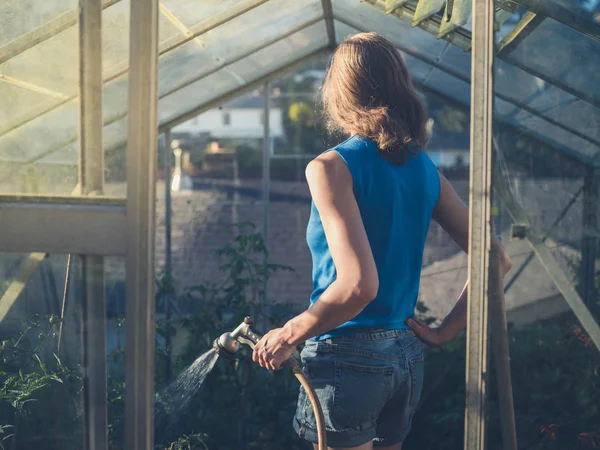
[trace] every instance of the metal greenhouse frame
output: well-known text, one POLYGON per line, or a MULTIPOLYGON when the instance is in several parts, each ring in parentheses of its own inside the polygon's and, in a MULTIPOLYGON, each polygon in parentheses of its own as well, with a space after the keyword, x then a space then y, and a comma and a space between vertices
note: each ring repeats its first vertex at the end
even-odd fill
MULTIPOLYGON (((465 425, 465 449, 485 449, 485 414, 488 324, 497 341, 493 349, 506 376, 499 387, 511 395, 502 289, 490 261, 492 191, 500 197, 516 222, 524 224, 524 236, 598 349, 600 345, 600 329, 585 305, 598 297, 593 280, 599 255, 600 103, 600 24, 563 6, 560 0, 246 0, 217 2, 172 0, 79 0, 72 0, 49 20, 0 38, 0 88, 5 89, 6 108, 16 111, 0 123, 0 160, 4 164, 65 164, 79 167, 78 183, 69 195, 0 194, 0 251, 28 253, 15 282, 0 299, 0 322, 17 299, 19 293, 46 253, 84 254, 85 365, 86 445, 89 450, 106 450, 106 360, 99 342, 105 342, 104 256, 125 256, 127 278, 126 449, 149 450, 153 448, 154 261, 156 160, 158 133, 164 133, 169 146, 173 127, 329 53, 350 33, 378 30, 401 50, 418 86, 471 112, 470 216, 469 273, 470 284, 467 342, 467 391, 465 425), (508 127, 586 165, 581 273, 583 284, 577 292, 544 243, 542 232, 530 224, 493 168, 493 121, 508 127), (104 196, 104 153, 127 147, 127 189, 125 198, 104 196), (527 10, 520 22, 496 45, 493 31, 518 10, 527 10), (37 75, 38 64, 52 64, 52 58, 74 70, 43 77, 37 75), (546 43, 551 35, 558 46, 534 58, 525 51, 528 42, 546 43), (557 58, 576 53, 581 48, 587 59, 552 61, 552 50, 557 58), (78 41, 77 62, 64 46, 74 38, 78 41), (569 114, 557 114, 556 103, 568 108, 569 114), (58 118, 72 120, 72 128, 60 125, 58 118), (30 142, 44 142, 43 149, 30 142)), ((517 448, 510 402, 502 406, 504 448, 517 448)), ((269 177, 269 125, 266 119, 264 159, 264 208, 268 207, 269 177)))

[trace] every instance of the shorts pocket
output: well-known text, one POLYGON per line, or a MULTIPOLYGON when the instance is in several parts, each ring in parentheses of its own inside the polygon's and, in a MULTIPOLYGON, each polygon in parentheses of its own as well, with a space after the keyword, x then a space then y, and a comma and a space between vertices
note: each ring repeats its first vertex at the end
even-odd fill
POLYGON ((332 422, 335 428, 339 430, 350 428, 360 430, 368 429, 374 426, 380 412, 392 395, 394 367, 390 366, 366 366, 343 362, 335 360, 335 377, 332 422))

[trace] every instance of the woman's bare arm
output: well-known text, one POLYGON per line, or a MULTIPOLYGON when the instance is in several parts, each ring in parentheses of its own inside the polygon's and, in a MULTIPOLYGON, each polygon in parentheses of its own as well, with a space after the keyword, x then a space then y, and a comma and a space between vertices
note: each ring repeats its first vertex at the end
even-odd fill
POLYGON ((327 288, 311 308, 288 322, 285 327, 289 335, 289 342, 295 345, 305 340, 328 331, 355 317, 377 294, 379 284, 377 271, 372 253, 356 200, 354 196, 352 178, 347 166, 336 152, 328 152, 310 163, 307 169, 307 178, 313 200, 320 215, 331 255, 335 264, 337 276, 335 281, 327 288))
MULTIPOLYGON (((437 204, 433 212, 433 217, 459 246, 463 251, 468 252, 469 238, 469 213, 468 208, 460 198, 448 180, 440 172, 440 196, 437 204)), ((443 345, 456 337, 466 326, 468 285, 467 281, 454 307, 438 328, 430 327, 413 319, 408 319, 408 324, 423 341, 431 346, 443 345)), ((508 255, 497 238, 492 237, 492 245, 495 249, 499 259, 499 263, 503 278, 512 266, 508 255)))
POLYGON ((321 218, 330 252, 336 268, 336 280, 325 290, 317 301, 307 310, 289 321, 281 328, 273 330, 264 337, 254 350, 254 359, 265 367, 272 369, 278 368, 296 345, 310 338, 327 332, 355 317, 376 297, 379 286, 377 270, 371 249, 353 191, 352 177, 346 164, 336 152, 328 152, 318 157, 308 165, 306 173, 312 197, 321 218))

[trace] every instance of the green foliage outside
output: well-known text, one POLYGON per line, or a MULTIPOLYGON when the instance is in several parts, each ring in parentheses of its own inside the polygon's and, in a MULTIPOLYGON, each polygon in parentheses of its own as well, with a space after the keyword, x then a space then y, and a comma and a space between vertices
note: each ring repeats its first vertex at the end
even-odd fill
MULTIPOLYGON (((538 450, 595 449, 600 446, 600 354, 572 316, 568 315, 547 322, 509 330, 512 382, 519 449, 538 450)), ((426 354, 426 380, 423 399, 413 423, 413 429, 403 448, 423 450, 451 450, 463 448, 465 377, 465 341, 463 337, 443 348, 428 350, 426 354)), ((488 450, 502 450, 497 387, 493 357, 490 353, 490 376, 488 382, 488 450)))
MULTIPOLYGON (((573 317, 560 317, 551 321, 509 331, 519 448, 536 450, 595 449, 600 445, 600 355, 573 317)), ((178 413, 173 427, 156 430, 156 450, 309 449, 308 445, 297 438, 291 427, 299 384, 289 371, 267 372, 250 361, 247 351, 236 361, 221 359, 187 407, 178 413)), ((73 450, 82 448, 83 413, 81 367, 66 367, 54 353, 59 318, 33 318, 12 336, 4 337, 0 350, 0 450, 49 449, 73 450)), ((276 272, 288 268, 268 264, 268 255, 261 236, 248 225, 236 227, 231 244, 217 251, 224 279, 193 286, 177 298, 177 305, 184 314, 157 323, 156 392, 167 386, 166 362, 171 353, 160 343, 166 334, 187 333, 185 348, 173 360, 172 370, 176 375, 209 349, 216 337, 240 323, 248 313, 259 320, 258 329, 280 325, 295 312, 290 306, 282 305, 265 309, 260 307, 265 281, 276 272)), ((409 450, 453 450, 463 447, 465 349, 463 337, 443 348, 427 350, 426 381, 421 404, 413 423, 413 430, 404 447, 409 450)), ((108 405, 110 450, 124 449, 124 385, 122 373, 112 369, 108 381, 108 405)), ((496 384, 492 359, 488 389, 490 394, 488 436, 489 450, 499 450, 501 446, 496 384)), ((158 295, 174 294, 175 279, 164 275, 158 295)), ((124 354, 121 348, 109 356, 110 365, 122 366, 124 354)), ((424 320, 433 321, 425 307, 419 303, 418 314, 424 320)))
MULTIPOLYGON (((264 449, 299 448, 300 442, 290 443, 292 431, 290 425, 298 389, 297 381, 290 372, 269 373, 252 362, 246 348, 242 348, 240 359, 236 361, 221 359, 208 377, 199 393, 192 401, 186 411, 181 411, 176 426, 168 430, 156 430, 157 441, 164 443, 172 442, 182 434, 201 433, 202 441, 211 449, 234 449, 249 448, 264 449)), ((235 226, 236 235, 231 244, 218 250, 215 255, 222 260, 223 281, 205 283, 189 288, 179 301, 181 309, 187 311, 185 319, 173 319, 176 330, 180 327, 188 333, 187 344, 182 354, 177 357, 176 372, 187 367, 200 355, 210 349, 215 338, 225 331, 230 331, 242 322, 246 315, 253 315, 259 326, 262 321, 276 327, 292 314, 289 306, 283 305, 269 308, 267 312, 258 304, 263 299, 265 282, 274 272, 290 269, 267 263, 268 254, 261 236, 249 225, 235 226)), ((192 448, 205 448, 201 445, 192 448)))
POLYGON ((56 337, 60 319, 55 316, 44 318, 36 316, 23 324, 22 328, 10 336, 4 336, 0 348, 0 450, 23 450, 31 448, 62 449, 81 448, 81 437, 71 434, 55 434, 57 428, 81 428, 83 413, 79 399, 82 387, 81 367, 66 367, 56 353, 56 337))
POLYGON ((311 127, 315 126, 316 122, 316 114, 313 107, 302 101, 297 101, 290 104, 288 110, 287 114, 290 121, 299 126, 304 127, 311 127))
POLYGON ((317 94, 314 90, 314 82, 309 76, 298 82, 293 76, 285 79, 283 87, 284 95, 278 99, 279 105, 283 112, 282 123, 287 142, 286 148, 282 149, 282 153, 293 154, 304 154, 316 155, 325 150, 324 137, 327 136, 320 108, 316 101, 317 94), (305 93, 314 93, 314 97, 309 97, 305 93))

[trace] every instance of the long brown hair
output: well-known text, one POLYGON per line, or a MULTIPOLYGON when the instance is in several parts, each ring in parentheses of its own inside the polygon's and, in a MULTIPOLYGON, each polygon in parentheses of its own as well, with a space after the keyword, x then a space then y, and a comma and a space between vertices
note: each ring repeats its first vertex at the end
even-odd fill
POLYGON ((331 131, 340 129, 358 134, 371 139, 377 144, 382 155, 387 159, 398 164, 403 164, 408 157, 411 147, 424 147, 428 141, 426 129, 427 117, 424 104, 417 93, 407 68, 399 52, 390 41, 376 33, 360 33, 349 37, 339 45, 331 59, 322 88, 322 101, 323 111, 331 131))

